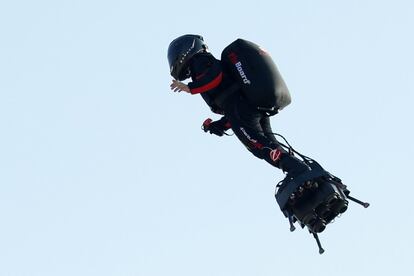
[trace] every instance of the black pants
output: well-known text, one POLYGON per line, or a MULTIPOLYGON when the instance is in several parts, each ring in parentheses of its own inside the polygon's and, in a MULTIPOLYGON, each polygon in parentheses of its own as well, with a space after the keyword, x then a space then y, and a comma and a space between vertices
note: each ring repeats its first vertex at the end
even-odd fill
POLYGON ((235 96, 228 100, 225 105, 224 112, 226 117, 231 124, 233 131, 240 141, 245 145, 247 149, 257 157, 266 161, 273 166, 281 169, 289 174, 297 174, 306 170, 307 170, 307 166, 300 160, 290 155, 287 151, 282 148, 276 139, 271 128, 269 116, 265 112, 260 111, 249 103, 241 96, 235 96))

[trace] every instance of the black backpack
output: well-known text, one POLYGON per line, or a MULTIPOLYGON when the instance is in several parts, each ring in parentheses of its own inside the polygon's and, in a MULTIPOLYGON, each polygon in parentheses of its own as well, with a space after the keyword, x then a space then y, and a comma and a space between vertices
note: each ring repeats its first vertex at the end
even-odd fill
POLYGON ((229 73, 230 77, 235 80, 240 87, 247 100, 261 110, 269 112, 276 112, 287 106, 291 101, 291 97, 288 89, 284 81, 270 55, 259 46, 249 41, 241 39, 237 39, 225 48, 221 55, 221 60, 224 70, 229 73))

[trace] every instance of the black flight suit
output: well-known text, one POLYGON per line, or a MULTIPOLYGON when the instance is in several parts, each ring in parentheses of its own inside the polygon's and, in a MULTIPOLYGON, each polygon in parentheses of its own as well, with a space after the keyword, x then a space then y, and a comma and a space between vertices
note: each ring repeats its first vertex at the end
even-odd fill
POLYGON ((226 129, 231 126, 232 130, 245 147, 257 157, 266 161, 273 166, 279 168, 288 173, 288 176, 294 176, 308 170, 308 166, 282 148, 276 139, 271 128, 269 116, 266 112, 259 110, 247 101, 240 90, 228 96, 218 107, 216 101, 217 97, 231 87, 234 82, 227 73, 223 71, 223 67, 220 61, 209 53, 199 53, 190 60, 190 69, 192 81, 188 85, 192 94, 200 94, 213 112, 224 115, 220 120, 226 129))

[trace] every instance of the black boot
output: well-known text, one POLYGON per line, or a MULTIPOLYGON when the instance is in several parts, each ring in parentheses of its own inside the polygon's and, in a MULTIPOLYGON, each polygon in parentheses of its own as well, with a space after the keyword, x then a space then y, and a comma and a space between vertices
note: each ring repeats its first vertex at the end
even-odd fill
POLYGON ((310 169, 307 164, 295 157, 287 153, 284 153, 281 158, 279 162, 279 168, 283 170, 283 171, 288 173, 285 179, 290 179, 295 177, 305 172, 310 170, 310 169))

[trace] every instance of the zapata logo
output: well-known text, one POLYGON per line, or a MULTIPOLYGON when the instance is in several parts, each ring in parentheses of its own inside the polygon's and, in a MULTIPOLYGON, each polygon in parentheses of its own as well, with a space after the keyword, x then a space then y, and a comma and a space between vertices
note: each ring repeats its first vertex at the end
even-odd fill
POLYGON ((281 158, 282 153, 279 149, 275 149, 269 152, 270 156, 270 157, 273 162, 275 162, 281 158))

